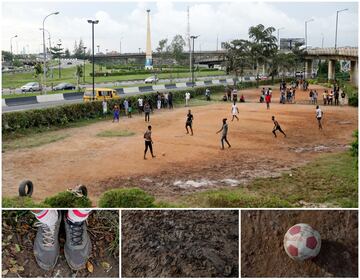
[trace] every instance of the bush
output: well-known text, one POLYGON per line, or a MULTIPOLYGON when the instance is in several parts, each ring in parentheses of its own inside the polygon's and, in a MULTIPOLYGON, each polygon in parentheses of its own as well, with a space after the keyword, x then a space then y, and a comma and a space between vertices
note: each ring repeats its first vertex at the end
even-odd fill
POLYGON ((155 200, 153 196, 149 195, 141 189, 135 188, 131 188, 129 189, 114 189, 106 192, 102 194, 100 198, 98 207, 103 208, 150 208, 155 207, 154 202, 155 200))
POLYGON ((92 207, 92 204, 89 198, 84 196, 83 197, 79 197, 72 193, 67 191, 63 191, 65 192, 61 192, 54 196, 45 199, 44 202, 47 206, 48 205, 53 208, 87 208, 92 207))
MULTIPOLYGON (((2 114, 2 130, 3 134, 8 134, 14 132, 31 128, 65 127, 70 123, 76 122, 80 120, 93 119, 103 117, 102 106, 102 101, 95 101, 93 102, 85 102, 59 106, 48 108, 23 111, 11 112, 2 114)), ((190 92, 192 96, 204 95, 205 87, 186 90, 173 91, 173 101, 183 99, 186 91, 190 92)), ((146 93, 146 94, 126 97, 132 104, 135 113, 137 109, 135 105, 139 96, 141 96, 147 100, 151 100, 153 105, 156 105, 157 93, 146 93)), ((121 97, 119 100, 110 100, 108 105, 109 108, 113 108, 115 104, 122 104, 125 97, 121 97)), ((215 86, 209 86, 213 92, 224 90, 224 86, 220 85, 215 86)))
POLYGON ((49 207, 51 206, 44 204, 46 203, 35 203, 32 199, 31 197, 15 197, 11 198, 3 197, 2 200, 2 207, 5 208, 44 208, 49 207))

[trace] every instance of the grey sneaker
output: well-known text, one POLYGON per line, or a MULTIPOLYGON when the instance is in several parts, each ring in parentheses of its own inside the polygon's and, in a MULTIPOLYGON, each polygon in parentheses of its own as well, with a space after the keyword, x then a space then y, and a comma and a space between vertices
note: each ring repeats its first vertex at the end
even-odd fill
POLYGON ((65 257, 69 266, 74 270, 78 270, 85 267, 91 253, 91 241, 88 234, 87 229, 86 223, 82 222, 74 223, 65 218, 66 243, 64 249, 65 257))
POLYGON ((33 249, 35 258, 37 263, 42 269, 47 270, 51 270, 56 265, 59 255, 59 251, 60 247, 58 238, 61 221, 61 215, 58 210, 58 219, 54 226, 50 227, 40 222, 36 222, 34 225, 38 227, 38 229, 34 243, 33 249))

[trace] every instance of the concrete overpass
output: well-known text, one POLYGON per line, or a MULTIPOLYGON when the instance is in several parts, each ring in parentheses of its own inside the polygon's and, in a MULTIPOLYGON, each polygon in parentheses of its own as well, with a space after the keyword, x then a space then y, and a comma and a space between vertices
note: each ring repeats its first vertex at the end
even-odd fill
POLYGON ((335 80, 335 61, 341 60, 350 61, 350 81, 358 87, 358 47, 342 47, 340 48, 319 48, 309 49, 305 51, 305 77, 310 77, 312 72, 313 66, 313 61, 318 59, 319 60, 328 60, 328 80, 335 80))
MULTIPOLYGON (((99 54, 94 55, 95 61, 113 62, 116 63, 127 64, 131 63, 142 64, 144 63, 146 54, 142 52, 143 53, 127 53, 121 54, 117 53, 99 54)), ((194 56, 195 64, 206 64, 210 66, 210 67, 216 64, 220 64, 226 60, 226 50, 220 50, 218 51, 195 51, 194 56)), ((156 52, 153 52, 152 56, 155 64, 160 62, 162 60, 173 60, 165 55, 167 54, 160 54, 156 52)), ((189 59, 189 52, 184 52, 184 57, 189 59)))

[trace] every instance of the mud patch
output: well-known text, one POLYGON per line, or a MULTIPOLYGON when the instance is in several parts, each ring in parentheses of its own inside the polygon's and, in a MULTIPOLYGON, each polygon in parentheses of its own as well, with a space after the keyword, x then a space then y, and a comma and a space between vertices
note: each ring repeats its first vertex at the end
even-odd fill
POLYGON ((250 211, 243 210, 241 214, 241 239, 242 245, 241 266, 241 271, 242 277, 352 277, 356 278, 358 275, 358 215, 357 211, 339 211, 335 210, 323 211, 297 211, 293 210, 281 211, 250 211), (298 262, 291 259, 287 256, 283 247, 283 241, 284 235, 289 228, 298 223, 305 223, 309 224, 320 233, 322 240, 322 246, 319 254, 316 258, 302 262, 298 262))
POLYGON ((297 153, 313 153, 311 152, 320 153, 333 152, 344 151, 348 149, 350 147, 347 145, 343 145, 335 144, 330 146, 322 145, 309 146, 299 147, 292 147, 288 148, 289 151, 297 153))
POLYGON ((238 262, 238 224, 238 211, 191 211, 187 210, 179 211, 122 211, 122 277, 129 277, 239 277, 238 262))

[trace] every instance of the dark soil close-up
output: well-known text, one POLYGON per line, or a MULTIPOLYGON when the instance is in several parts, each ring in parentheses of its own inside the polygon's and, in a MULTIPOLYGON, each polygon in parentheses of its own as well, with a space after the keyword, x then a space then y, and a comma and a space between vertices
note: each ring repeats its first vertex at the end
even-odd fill
POLYGON ((242 277, 358 277, 358 215, 357 211, 338 210, 320 211, 296 211, 292 210, 284 211, 260 211, 262 210, 252 211, 250 210, 241 212, 241 271, 242 277), (322 241, 321 248, 319 255, 311 260, 307 260, 302 262, 293 260, 288 257, 283 246, 283 239, 286 232, 289 228, 298 223, 307 223, 320 233, 322 241))
POLYGON ((19 277, 23 278, 32 277, 52 278, 57 277, 86 277, 90 278, 99 277, 109 278, 110 277, 119 277, 119 233, 119 211, 93 211, 87 220, 88 226, 88 231, 92 244, 92 252, 85 268, 74 272, 67 264, 64 254, 65 232, 63 222, 59 232, 60 248, 60 255, 56 265, 52 270, 46 271, 42 269, 37 265, 33 252, 33 245, 37 230, 34 224, 37 220, 30 211, 18 210, 20 211, 2 211, 2 277, 19 277))
POLYGON ((239 211, 220 211, 216 210, 208 211, 179 210, 165 211, 122 211, 122 277, 239 277, 239 211))

